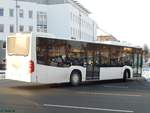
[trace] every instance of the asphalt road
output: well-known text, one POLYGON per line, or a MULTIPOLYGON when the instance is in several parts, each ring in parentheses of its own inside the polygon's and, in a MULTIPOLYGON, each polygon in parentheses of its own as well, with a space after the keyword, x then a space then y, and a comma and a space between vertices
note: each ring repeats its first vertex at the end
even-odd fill
POLYGON ((122 82, 118 80, 112 81, 108 81, 89 83, 83 84, 77 87, 72 87, 67 84, 51 85, 38 85, 25 83, 21 82, 6 80, 0 80, 0 113, 150 113, 150 83, 149 83, 142 79, 136 79, 134 80, 130 80, 125 83, 122 82))

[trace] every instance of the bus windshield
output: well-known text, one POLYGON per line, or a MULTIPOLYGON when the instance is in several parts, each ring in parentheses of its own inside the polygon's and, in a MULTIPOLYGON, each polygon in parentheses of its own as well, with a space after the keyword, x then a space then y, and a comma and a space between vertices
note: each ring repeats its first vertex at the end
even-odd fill
POLYGON ((9 37, 7 43, 7 47, 8 55, 12 55, 23 56, 27 56, 29 53, 29 45, 30 41, 29 43, 29 37, 21 36, 23 37, 9 37))

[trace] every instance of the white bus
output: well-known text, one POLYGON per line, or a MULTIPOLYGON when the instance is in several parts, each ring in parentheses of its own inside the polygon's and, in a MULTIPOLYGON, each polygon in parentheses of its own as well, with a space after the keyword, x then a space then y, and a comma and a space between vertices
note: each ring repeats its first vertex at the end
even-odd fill
POLYGON ((121 45, 119 42, 115 44, 109 44, 105 43, 76 40, 70 40, 59 38, 49 34, 41 33, 15 33, 17 34, 12 34, 8 36, 7 41, 7 45, 6 60, 7 64, 6 79, 10 79, 28 82, 49 84, 50 83, 64 83, 69 82, 73 85, 77 85, 85 81, 111 80, 114 79, 123 79, 124 81, 128 78, 132 78, 135 75, 141 75, 142 65, 142 49, 138 47, 129 46, 121 45))

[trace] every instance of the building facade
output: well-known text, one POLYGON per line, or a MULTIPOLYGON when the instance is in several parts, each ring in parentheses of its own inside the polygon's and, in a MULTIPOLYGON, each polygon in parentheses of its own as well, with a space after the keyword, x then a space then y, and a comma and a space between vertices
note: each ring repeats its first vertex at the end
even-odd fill
POLYGON ((95 22, 90 18, 89 17, 90 12, 80 4, 75 1, 71 0, 17 0, 17 6, 15 0, 0 0, 0 40, 6 40, 6 36, 10 33, 17 32, 47 32, 53 34, 58 37, 64 37, 70 39, 92 40, 96 40, 97 26, 95 22))
MULTIPOLYGON (((0 39, 1 45, 5 45, 2 43, 5 43, 7 35, 10 33, 21 32, 45 32, 53 34, 57 37, 61 37, 69 39, 82 40, 96 40, 97 29, 97 25, 94 20, 92 20, 89 16, 90 12, 80 4, 77 2, 73 0, 16 0, 0 0, 0 39)), ((1 51, 5 51, 3 47, 5 46, 1 46, 0 48, 0 56, 4 56, 5 53, 1 51)))

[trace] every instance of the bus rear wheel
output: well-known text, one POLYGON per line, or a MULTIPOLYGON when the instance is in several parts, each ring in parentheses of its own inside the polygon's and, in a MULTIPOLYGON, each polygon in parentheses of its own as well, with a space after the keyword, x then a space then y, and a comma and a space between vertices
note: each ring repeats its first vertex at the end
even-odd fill
POLYGON ((130 74, 130 71, 129 70, 125 70, 123 76, 123 82, 126 82, 127 78, 129 78, 130 74))
POLYGON ((70 82, 72 86, 78 86, 81 82, 81 75, 79 71, 74 71, 71 73, 70 82))

